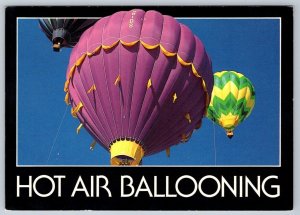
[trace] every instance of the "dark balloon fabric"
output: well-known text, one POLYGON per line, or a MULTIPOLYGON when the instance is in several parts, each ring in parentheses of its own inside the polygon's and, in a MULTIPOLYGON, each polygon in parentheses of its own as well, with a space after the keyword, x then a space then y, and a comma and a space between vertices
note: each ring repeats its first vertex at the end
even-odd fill
POLYGON ((117 139, 134 141, 143 147, 144 155, 150 155, 166 149, 187 139, 198 125, 199 126, 208 106, 213 85, 213 78, 211 62, 200 39, 186 26, 180 23, 170 16, 163 15, 155 11, 145 11, 137 9, 135 10, 118 12, 108 17, 104 17, 86 31, 72 51, 66 76, 65 89, 66 93, 66 101, 72 105, 72 114, 79 119, 82 124, 95 139, 100 144, 108 150, 117 139))
POLYGON ((74 47, 77 43, 78 42, 80 37, 85 30, 91 26, 97 21, 100 19, 69 19, 53 18, 49 18, 47 19, 39 19, 39 24, 42 30, 48 38, 49 40, 53 42, 53 44, 59 42, 61 43, 61 47, 74 47))

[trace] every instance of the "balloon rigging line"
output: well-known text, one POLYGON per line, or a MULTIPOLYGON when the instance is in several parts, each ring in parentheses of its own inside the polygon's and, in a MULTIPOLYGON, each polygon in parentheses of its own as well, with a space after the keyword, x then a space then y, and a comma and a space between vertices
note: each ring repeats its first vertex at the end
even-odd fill
POLYGON ((61 128, 62 125, 65 118, 67 112, 68 106, 66 106, 64 113, 62 117, 58 128, 55 136, 52 142, 52 145, 48 156, 47 163, 47 165, 49 161, 53 150, 54 148, 54 146, 56 142, 60 132, 61 128))
POLYGON ((213 141, 214 155, 214 164, 216 167, 217 159, 216 144, 216 135, 215 128, 215 124, 213 121, 213 141))

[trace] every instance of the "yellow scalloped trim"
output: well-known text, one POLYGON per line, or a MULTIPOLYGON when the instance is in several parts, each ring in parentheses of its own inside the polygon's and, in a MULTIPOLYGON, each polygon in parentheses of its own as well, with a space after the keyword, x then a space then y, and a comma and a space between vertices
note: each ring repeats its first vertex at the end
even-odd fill
POLYGON ((102 47, 105 51, 106 50, 110 49, 117 45, 120 41, 121 40, 119 40, 115 42, 111 45, 102 45, 102 47))
POLYGON ((70 80, 73 76, 74 70, 75 72, 76 65, 73 65, 70 70, 69 75, 68 73, 68 78, 65 83, 64 87, 64 91, 67 92, 68 92, 68 91, 70 80))
POLYGON ((178 53, 174 52, 175 53, 167 51, 160 43, 160 48, 164 54, 164 55, 168 57, 172 57, 176 55, 178 53))
POLYGON ((67 105, 71 104, 70 103, 69 98, 69 92, 67 92, 65 96, 65 99, 64 100, 67 105))
POLYGON ((140 42, 143 46, 144 47, 147 49, 150 49, 151 50, 156 48, 160 46, 160 44, 152 45, 146 43, 140 40, 140 42))
POLYGON ((139 40, 138 40, 131 42, 127 42, 120 40, 120 41, 122 45, 130 47, 133 46, 139 42, 139 40))
POLYGON ((195 64, 190 65, 192 66, 192 71, 194 75, 198 78, 202 78, 201 77, 198 73, 194 65, 195 64))
POLYGON ((184 66, 189 66, 193 64, 190 62, 185 62, 177 53, 177 58, 180 64, 184 66))
POLYGON ((87 52, 87 56, 90 57, 97 53, 101 50, 102 46, 100 46, 96 47, 92 52, 87 52))
POLYGON ((76 67, 80 66, 83 62, 85 58, 87 55, 86 53, 84 54, 76 61, 75 65, 76 67))
POLYGON ((150 50, 160 47, 160 48, 164 55, 168 57, 172 57, 177 56, 177 59, 179 63, 183 66, 191 66, 191 69, 194 76, 198 78, 201 78, 201 84, 206 94, 206 110, 209 104, 209 97, 204 79, 199 74, 194 65, 192 62, 187 62, 182 59, 176 52, 170 52, 165 49, 166 48, 161 45, 163 44, 156 44, 154 45, 148 44, 141 40, 137 40, 132 42, 127 42, 122 40, 118 40, 111 45, 101 45, 97 47, 91 52, 87 52, 82 55, 75 63, 71 68, 64 86, 64 91, 68 93, 68 90, 71 78, 73 77, 76 67, 80 66, 83 62, 86 56, 91 57, 95 54, 99 52, 102 47, 104 50, 108 50, 116 46, 119 42, 123 45, 129 47, 133 46, 139 42, 147 49, 150 50))

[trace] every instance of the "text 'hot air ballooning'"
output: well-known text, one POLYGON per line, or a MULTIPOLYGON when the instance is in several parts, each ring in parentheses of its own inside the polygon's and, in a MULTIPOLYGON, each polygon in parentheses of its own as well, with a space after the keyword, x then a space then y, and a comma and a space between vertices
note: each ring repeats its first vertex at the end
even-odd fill
POLYGON ((41 175, 35 178, 29 176, 26 180, 17 175, 17 182, 16 186, 17 192, 17 197, 25 196, 30 197, 37 196, 43 198, 52 196, 59 197, 66 196, 75 197, 86 197, 109 198, 113 196, 117 196, 122 198, 139 197, 164 198, 175 198, 173 197, 188 198, 197 195, 203 198, 224 197, 229 196, 237 198, 246 198, 254 196, 272 198, 276 198, 280 196, 280 185, 278 185, 278 176, 274 175, 270 175, 265 177, 259 176, 255 178, 250 178, 246 176, 234 176, 226 179, 224 176, 218 177, 211 175, 206 175, 200 178, 197 178, 190 175, 183 175, 175 179, 169 176, 161 177, 156 176, 150 177, 141 176, 138 180, 129 175, 121 175, 119 183, 115 184, 110 182, 109 178, 104 175, 99 175, 87 177, 78 176, 77 180, 72 186, 71 193, 63 193, 63 187, 67 184, 71 185, 67 180, 66 176, 62 175, 57 175, 51 176, 45 175, 41 175), (112 187, 120 187, 115 192, 114 194, 112 187))

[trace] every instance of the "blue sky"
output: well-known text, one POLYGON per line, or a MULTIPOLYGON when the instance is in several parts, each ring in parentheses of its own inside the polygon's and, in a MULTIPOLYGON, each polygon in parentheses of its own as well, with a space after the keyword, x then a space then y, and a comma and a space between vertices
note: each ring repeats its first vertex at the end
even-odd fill
MULTIPOLYGON (((256 103, 252 113, 246 120, 235 129, 235 136, 229 141, 223 129, 205 118, 200 129, 194 133, 189 142, 175 146, 171 148, 171 157, 167 157, 165 151, 142 159, 144 165, 278 165, 280 152, 279 131, 280 59, 280 19, 178 19, 181 23, 186 24, 202 41, 213 62, 213 72, 224 70, 235 70, 241 72, 250 79, 256 89, 256 103)), ((70 109, 64 102, 65 94, 63 90, 65 75, 71 50, 67 48, 58 53, 52 51, 51 43, 40 30, 36 19, 18 19, 18 26, 18 154, 18 165, 108 165, 110 157, 108 152, 98 145, 92 151, 88 148, 93 140, 83 128, 78 136, 75 131, 80 122, 71 116, 70 109)))

